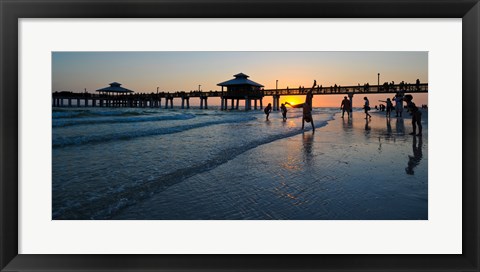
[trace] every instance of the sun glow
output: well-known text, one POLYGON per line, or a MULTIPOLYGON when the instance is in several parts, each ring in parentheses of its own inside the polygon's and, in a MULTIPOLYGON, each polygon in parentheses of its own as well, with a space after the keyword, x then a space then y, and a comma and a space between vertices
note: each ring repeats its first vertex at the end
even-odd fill
POLYGON ((300 104, 305 102, 305 98, 306 97, 298 95, 300 96, 281 96, 280 101, 280 103, 283 103, 288 102, 293 105, 300 104))

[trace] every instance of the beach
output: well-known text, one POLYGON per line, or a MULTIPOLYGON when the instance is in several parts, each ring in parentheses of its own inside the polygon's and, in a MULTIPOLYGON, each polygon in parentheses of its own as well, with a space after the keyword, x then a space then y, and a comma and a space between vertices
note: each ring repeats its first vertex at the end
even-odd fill
POLYGON ((60 220, 78 219, 151 220, 422 220, 428 219, 428 111, 422 110, 423 137, 412 136, 411 116, 404 111, 405 118, 396 118, 394 112, 388 120, 383 112, 371 111, 372 118, 368 123, 362 111, 356 108, 352 118, 343 117, 337 108, 315 108, 313 117, 316 129, 315 134, 307 122, 305 131, 301 131, 301 110, 289 109, 287 121, 283 123, 280 112, 272 112, 267 122, 262 111, 220 111, 212 107, 208 110, 192 109, 187 110, 177 109, 170 110, 151 108, 138 109, 80 108, 53 110, 52 131, 52 218, 60 220))

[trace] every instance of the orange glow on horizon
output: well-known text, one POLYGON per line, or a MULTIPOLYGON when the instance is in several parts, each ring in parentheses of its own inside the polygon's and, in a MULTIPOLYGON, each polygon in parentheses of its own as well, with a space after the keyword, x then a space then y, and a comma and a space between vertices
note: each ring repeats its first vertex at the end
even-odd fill
POLYGON ((305 102, 305 96, 301 96, 299 95, 297 96, 281 96, 280 99, 280 103, 283 103, 288 102, 293 105, 300 104, 305 102))
MULTIPOLYGON (((340 107, 342 101, 345 95, 343 94, 336 95, 314 95, 313 100, 313 107, 340 107)), ((388 98, 393 98, 393 94, 355 94, 353 98, 353 107, 359 108, 363 107, 364 102, 363 97, 367 96, 371 105, 373 106, 377 105, 384 104, 383 102, 379 102, 379 100, 385 100, 388 98)), ((293 105, 300 104, 305 102, 305 95, 296 95, 292 96, 280 96, 280 104, 283 103, 288 102, 293 105)), ((415 94, 414 92, 413 97, 414 97, 413 102, 417 105, 428 104, 428 93, 415 94)), ((267 105, 269 103, 273 103, 271 95, 264 98, 264 105, 267 105)))

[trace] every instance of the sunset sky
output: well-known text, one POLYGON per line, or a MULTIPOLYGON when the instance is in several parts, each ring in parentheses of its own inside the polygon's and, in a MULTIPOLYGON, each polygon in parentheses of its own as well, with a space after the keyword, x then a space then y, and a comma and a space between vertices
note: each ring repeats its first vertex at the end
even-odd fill
MULTIPOLYGON (((328 87, 335 84, 345 86, 368 83, 372 85, 377 85, 377 74, 380 73, 380 83, 393 81, 397 84, 402 80, 408 83, 415 83, 417 78, 423 83, 428 82, 428 52, 52 52, 52 92, 59 91, 83 92, 85 88, 90 94, 114 81, 136 92, 156 92, 157 88, 161 91, 169 92, 197 90, 200 84, 203 91, 220 90, 218 83, 232 79, 233 75, 241 72, 249 75, 250 79, 263 85, 265 89, 274 89, 278 79, 278 88, 296 88, 300 86, 311 87, 314 78, 318 84, 328 87)), ((314 106, 319 107, 339 106, 342 96, 315 96, 314 106)), ((419 94, 413 97, 416 104, 428 104, 427 94, 419 94)), ((372 95, 370 99, 372 106, 379 99, 386 99, 387 95, 372 95)), ((280 102, 288 101, 293 102, 301 101, 304 97, 283 97, 280 102)), ((354 106, 360 107, 363 99, 357 95, 354 99, 354 106)), ((213 99, 208 102, 212 105, 219 104, 219 99, 213 99)), ((268 103, 272 98, 266 97, 264 103, 268 103)))

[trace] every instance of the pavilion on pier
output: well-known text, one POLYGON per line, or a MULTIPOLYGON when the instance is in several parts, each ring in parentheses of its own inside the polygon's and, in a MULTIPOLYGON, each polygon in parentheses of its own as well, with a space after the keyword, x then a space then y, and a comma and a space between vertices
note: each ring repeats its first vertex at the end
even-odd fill
POLYGON ((95 91, 102 93, 100 94, 105 94, 109 95, 114 94, 118 95, 119 94, 126 94, 133 93, 134 91, 121 87, 122 84, 121 84, 117 82, 114 82, 109 84, 111 86, 100 89, 99 89, 95 91))
POLYGON ((222 87, 221 108, 223 110, 228 108, 227 103, 230 98, 231 102, 231 109, 239 109, 239 100, 245 100, 245 110, 252 110, 252 99, 254 102, 254 109, 257 110, 257 102, 259 99, 260 105, 260 110, 263 107, 262 102, 263 96, 262 89, 264 86, 260 84, 249 79, 248 75, 241 73, 234 75, 234 79, 229 80, 216 85, 222 87), (226 90, 223 90, 225 86, 226 90))

